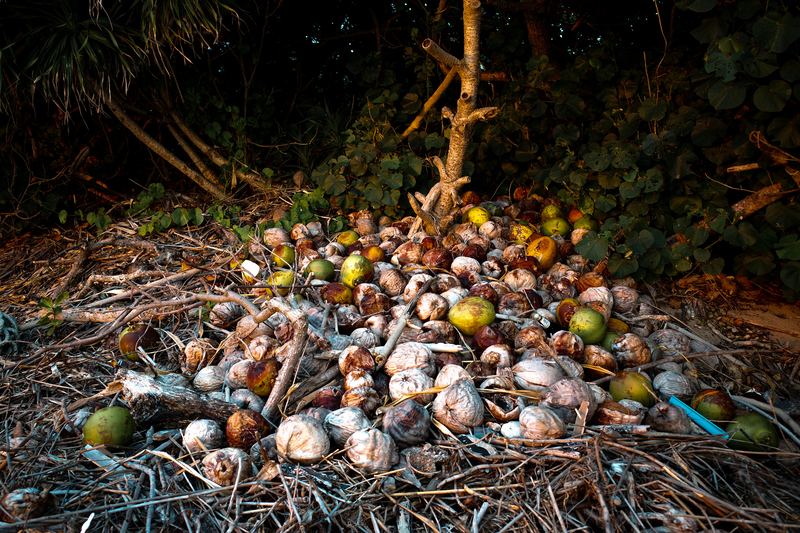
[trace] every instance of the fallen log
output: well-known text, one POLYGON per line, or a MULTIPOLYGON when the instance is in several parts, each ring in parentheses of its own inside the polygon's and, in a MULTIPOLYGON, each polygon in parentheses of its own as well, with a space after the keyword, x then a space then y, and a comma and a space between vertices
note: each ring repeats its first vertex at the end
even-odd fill
POLYGON ((232 403, 216 400, 187 388, 160 382, 143 373, 123 368, 118 371, 113 382, 101 394, 112 394, 121 393, 122 397, 128 404, 135 421, 142 427, 160 429, 183 427, 193 420, 202 419, 212 419, 224 425, 228 418, 240 408, 232 403))

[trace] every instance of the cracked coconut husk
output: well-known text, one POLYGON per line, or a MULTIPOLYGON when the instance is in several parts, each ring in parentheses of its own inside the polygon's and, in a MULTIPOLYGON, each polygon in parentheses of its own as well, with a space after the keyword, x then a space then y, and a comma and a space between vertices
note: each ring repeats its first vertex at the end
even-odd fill
MULTIPOLYGON (((717 436, 606 432, 587 426, 579 436, 555 440, 508 439, 492 433, 456 438, 442 426, 432 429, 432 437, 422 448, 405 450, 395 470, 371 476, 354 467, 341 451, 332 452, 319 465, 301 466, 267 460, 257 477, 238 481, 234 487, 219 487, 204 476, 200 459, 183 448, 180 427, 138 427, 130 447, 111 451, 84 448, 75 424, 99 407, 137 402, 120 384, 129 372, 152 376, 179 371, 183 345, 203 333, 222 339, 228 334, 197 319, 206 302, 196 295, 223 294, 216 287, 235 292, 254 303, 253 289, 229 263, 243 245, 229 230, 212 221, 191 230, 175 228, 139 240, 134 230, 143 220, 132 219, 112 226, 96 238, 79 229, 8 238, 3 249, 3 312, 15 317, 21 329, 16 354, 3 354, 3 424, 9 437, 0 446, 0 487, 4 492, 31 486, 44 492, 42 513, 25 524, 0 524, 0 531, 267 531, 349 531, 357 526, 376 531, 556 531, 581 530, 669 532, 706 530, 791 531, 800 521, 800 498, 797 494, 798 447, 787 437, 778 452, 742 454, 725 447, 717 436), (115 354, 118 331, 131 319, 148 321, 162 330, 163 346, 146 362, 134 363, 115 354), (63 322, 51 336, 35 324, 43 312, 35 303, 53 287, 67 285, 75 296, 63 303, 63 322), (194 267, 181 271, 182 257, 195 256, 194 267), (89 254, 79 271, 71 268, 88 248, 89 254), (76 247, 80 242, 110 244, 76 247)), ((743 319, 745 300, 729 295, 740 309, 706 299, 696 283, 721 284, 720 279, 705 278, 683 286, 679 284, 656 286, 657 313, 669 316, 669 323, 701 339, 693 352, 675 357, 700 362, 709 354, 728 359, 717 368, 696 366, 697 377, 710 386, 725 386, 737 395, 754 388, 781 398, 797 398, 797 355, 771 333, 756 339, 736 337, 743 329, 722 332, 724 339, 707 329, 708 319, 681 315, 681 303, 692 298, 721 316, 743 319)), ((276 416, 292 414, 308 404, 315 391, 338 378, 335 360, 323 360, 316 375, 297 375, 276 416)), ((256 220, 263 204, 244 214, 256 220)))

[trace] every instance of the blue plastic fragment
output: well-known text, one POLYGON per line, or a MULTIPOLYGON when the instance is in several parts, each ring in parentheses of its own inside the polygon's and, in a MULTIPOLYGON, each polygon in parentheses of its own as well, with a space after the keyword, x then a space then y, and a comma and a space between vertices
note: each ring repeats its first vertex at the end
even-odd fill
POLYGON ((726 440, 729 436, 725 431, 702 415, 685 403, 673 395, 668 402, 683 409, 688 415, 690 419, 707 432, 712 435, 722 435, 726 440))

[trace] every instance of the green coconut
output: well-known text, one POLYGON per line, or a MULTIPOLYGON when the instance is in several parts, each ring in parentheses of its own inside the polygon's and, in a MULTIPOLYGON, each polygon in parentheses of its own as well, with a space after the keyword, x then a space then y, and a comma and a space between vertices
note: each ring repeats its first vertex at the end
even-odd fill
POLYGON ((580 337, 586 345, 600 343, 604 338, 606 331, 606 325, 604 317, 600 312, 590 308, 579 308, 572 316, 569 321, 569 331, 580 337))
POLYGON ((83 427, 83 438, 84 444, 93 446, 120 447, 129 445, 132 441, 135 426, 133 418, 129 410, 119 406, 113 406, 100 409, 90 416, 83 427))
POLYGON ((495 309, 493 304, 489 301, 480 297, 475 296, 464 298, 457 302, 450 310, 448 314, 448 321, 464 335, 472 336, 482 327, 491 324, 495 318, 495 309))
POLYGON ((729 440, 729 446, 735 449, 745 451, 755 451, 770 450, 778 447, 778 434, 777 430, 770 420, 759 413, 753 412, 747 412, 735 417, 726 427, 726 432, 730 433, 733 432, 729 440))
POLYGON ((347 257, 344 261, 341 268, 341 282, 348 287, 353 288, 358 284, 371 282, 374 278, 375 271, 373 263, 367 258, 361 255, 354 254, 347 257))
POLYGON ((655 404, 656 400, 651 393, 652 389, 652 382, 647 376, 641 373, 629 371, 623 371, 616 374, 612 379, 609 385, 609 391, 614 401, 618 402, 623 399, 629 399, 634 400, 649 408, 655 404))
POLYGON ((571 230, 568 221, 562 218, 554 218, 542 223, 540 230, 543 235, 548 236, 557 235, 566 236, 571 230))
POLYGON ((326 259, 317 259, 309 263, 305 269, 305 273, 308 274, 312 272, 314 273, 314 278, 319 280, 328 281, 332 280, 335 274, 335 268, 332 262, 326 259))

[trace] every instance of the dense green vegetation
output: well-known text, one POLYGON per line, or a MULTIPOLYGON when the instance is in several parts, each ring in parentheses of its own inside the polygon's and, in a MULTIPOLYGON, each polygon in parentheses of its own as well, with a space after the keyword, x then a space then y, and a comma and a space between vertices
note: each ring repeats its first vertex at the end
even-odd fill
MULTIPOLYGON (((128 117, 196 173, 209 177, 221 192, 235 199, 298 174, 310 195, 299 197, 283 224, 309 219, 318 208, 372 209, 394 217, 409 213, 406 191, 426 191, 438 178, 429 158, 446 153, 449 130, 440 113, 442 105, 455 106, 459 84, 453 83, 415 131, 403 134, 446 75, 418 46, 426 37, 461 56, 460 4, 333 1, 308 10, 301 3, 219 2, 211 0, 113 3, 98 11, 93 1, 53 2, 0 3, 3 121, 0 172, 6 185, 0 192, 4 224, 19 227, 91 211, 94 222, 135 213, 156 215, 149 232, 174 224, 202 222, 200 212, 159 212, 160 184, 168 191, 187 178, 130 133, 102 102, 117 101, 128 117), (211 155, 195 149, 199 165, 183 149, 190 131, 215 151, 211 155), (109 210, 124 196, 135 200, 123 209, 109 210)), ((530 185, 537 194, 554 194, 605 222, 581 244, 581 252, 595 260, 609 253, 612 273, 650 279, 699 267, 711 274, 722 272, 782 279, 787 297, 800 296, 800 221, 798 160, 775 161, 776 153, 797 154, 800 138, 800 8, 793 2, 686 0, 652 3, 629 0, 612 4, 564 0, 547 4, 533 0, 519 3, 496 1, 484 5, 481 61, 489 82, 482 83, 481 105, 500 107, 500 116, 477 127, 465 172, 473 177, 472 188, 491 196, 506 194, 517 185, 530 185), (750 165, 733 173, 728 167, 750 165)), ((214 216, 238 227, 226 210, 215 207, 214 216)))

